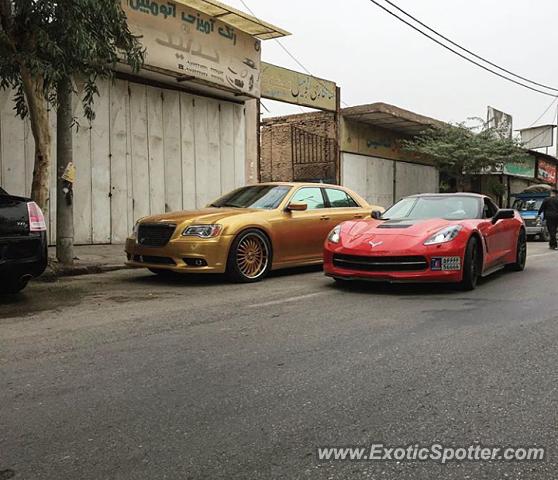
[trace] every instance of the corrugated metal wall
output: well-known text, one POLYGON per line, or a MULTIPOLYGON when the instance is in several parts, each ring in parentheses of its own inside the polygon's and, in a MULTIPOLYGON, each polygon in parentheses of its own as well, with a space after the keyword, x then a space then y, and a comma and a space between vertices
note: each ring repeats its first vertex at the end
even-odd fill
MULTIPOLYGON (((150 214, 202 207, 223 193, 244 184, 245 170, 245 127, 244 106, 232 103, 120 80, 99 83, 100 97, 95 100, 96 120, 90 125, 81 117, 81 105, 76 101, 75 112, 81 126, 74 136, 74 161, 77 171, 74 193, 75 241, 79 244, 123 242, 137 219, 150 214)), ((29 195, 33 166, 34 143, 28 123, 15 118, 10 92, 0 92, 0 184, 12 194, 29 195)), ((50 206, 50 240, 55 243, 55 189, 51 188, 50 206)), ((51 175, 51 186, 55 186, 55 178, 51 175)), ((52 113, 53 128, 56 119, 52 113)))
POLYGON ((439 177, 438 170, 434 167, 390 160, 381 158, 342 152, 342 184, 360 194, 371 204, 386 208, 403 197, 418 193, 434 193, 439 191, 439 177))

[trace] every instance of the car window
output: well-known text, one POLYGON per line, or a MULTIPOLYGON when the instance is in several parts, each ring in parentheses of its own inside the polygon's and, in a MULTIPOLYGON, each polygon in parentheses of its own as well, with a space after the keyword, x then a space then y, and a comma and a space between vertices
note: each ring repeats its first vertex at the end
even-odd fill
POLYGON ((534 211, 538 211, 542 205, 543 199, 539 198, 540 199, 518 199, 513 203, 513 208, 521 212, 534 211))
POLYGON ((488 199, 485 198, 484 203, 483 214, 483 218, 492 218, 496 214, 498 209, 494 204, 493 202, 488 199))
POLYGON ((239 208, 270 209, 277 208, 291 189, 291 186, 275 185, 254 185, 245 187, 232 191, 214 202, 210 206, 217 208, 224 208, 228 207, 239 208))
POLYGON ((358 207, 359 205, 355 202, 353 198, 348 195, 345 191, 337 189, 329 188, 325 189, 329 202, 329 206, 332 208, 345 208, 358 207))
POLYGON ((308 210, 319 209, 325 208, 324 201, 321 188, 311 187, 302 188, 295 193, 291 199, 291 202, 297 202, 306 203, 308 206, 308 210))
POLYGON ((407 197, 388 209, 381 217, 385 220, 401 220, 406 219, 415 220, 420 219, 441 218, 449 220, 459 220, 479 218, 482 206, 482 200, 478 197, 454 195, 456 196, 433 195, 431 196, 407 197))

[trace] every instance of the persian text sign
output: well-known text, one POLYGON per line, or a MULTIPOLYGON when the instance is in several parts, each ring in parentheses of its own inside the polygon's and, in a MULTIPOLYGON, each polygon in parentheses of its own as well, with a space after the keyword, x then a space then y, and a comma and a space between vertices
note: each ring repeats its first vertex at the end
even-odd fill
POLYGON ((537 163, 537 178, 542 181, 548 184, 555 186, 557 183, 557 169, 556 165, 541 159, 539 159, 537 163))
POLYGON ((129 27, 133 33, 142 37, 141 42, 146 48, 146 65, 194 78, 212 84, 217 84, 257 98, 260 94, 260 72, 261 64, 260 41, 214 18, 175 2, 169 1, 137 0, 122 0, 122 4, 128 19, 129 27))
POLYGON ((526 159, 522 162, 508 162, 504 164, 503 173, 514 176, 533 178, 535 177, 535 159, 531 157, 526 159))
POLYGON ((261 90, 261 96, 265 98, 322 110, 336 111, 336 85, 334 82, 325 80, 263 62, 262 61, 261 90))

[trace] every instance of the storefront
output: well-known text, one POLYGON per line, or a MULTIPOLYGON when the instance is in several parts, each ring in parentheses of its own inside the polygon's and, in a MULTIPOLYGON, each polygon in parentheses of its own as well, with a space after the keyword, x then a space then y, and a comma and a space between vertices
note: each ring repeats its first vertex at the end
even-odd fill
POLYGON ((325 111, 265 119, 262 124, 260 172, 262 181, 306 181, 339 183, 356 191, 370 203, 387 207, 407 195, 439 191, 439 170, 426 160, 404 151, 400 148, 401 139, 406 139, 440 123, 436 120, 383 103, 344 108, 339 111, 340 122, 336 120, 336 113, 325 111))
MULTIPOLYGON (((260 96, 261 40, 283 36, 287 33, 267 23, 219 3, 205 0, 156 1, 127 0, 123 5, 132 31, 140 36, 147 51, 145 66, 139 74, 133 74, 123 65, 119 67, 114 82, 99 81, 100 96, 95 101, 96 120, 90 125, 81 117, 81 104, 76 100, 75 111, 81 126, 74 135, 74 162, 77 174, 74 189, 75 244, 122 243, 137 219, 154 213, 202 207, 221 194, 245 183, 256 165, 257 139, 255 121, 246 118, 246 104, 260 96)), ((15 118, 11 92, 0 91, 0 184, 12 194, 29 195, 33 165, 33 140, 28 123, 15 118)), ((56 178, 51 174, 50 217, 50 242, 55 243, 56 193, 56 178)), ((55 116, 53 112, 52 125, 55 132, 55 116)))
POLYGON ((369 203, 387 207, 406 196, 419 193, 435 193, 439 191, 439 170, 426 160, 404 151, 400 147, 400 142, 440 123, 436 120, 384 103, 375 104, 346 108, 342 110, 341 163, 341 178, 344 185, 355 190, 365 197, 369 203))

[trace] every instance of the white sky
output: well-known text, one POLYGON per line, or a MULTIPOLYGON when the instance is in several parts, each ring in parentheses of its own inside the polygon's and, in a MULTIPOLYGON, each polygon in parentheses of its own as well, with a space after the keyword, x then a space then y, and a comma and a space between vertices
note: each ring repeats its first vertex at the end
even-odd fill
MULTIPOLYGON (((474 116, 486 117, 486 109, 489 104, 514 116, 514 129, 530 126, 551 102, 552 98, 516 86, 468 63, 422 36, 383 11, 368 0, 244 0, 257 16, 291 32, 282 42, 314 75, 335 81, 342 87, 342 99, 351 106, 382 101, 445 121, 462 121, 474 116)), ((554 55, 558 40, 558 2, 554 0, 414 0, 391 0, 428 25, 478 54, 522 76, 558 88, 558 60, 554 55)), ((263 60, 300 71, 300 67, 272 40, 263 42, 263 60)), ((299 113, 301 108, 264 100, 272 115, 299 113)), ((554 106, 539 123, 555 123, 556 111, 554 106)), ((229 4, 246 12, 240 0, 224 0, 229 4)))

